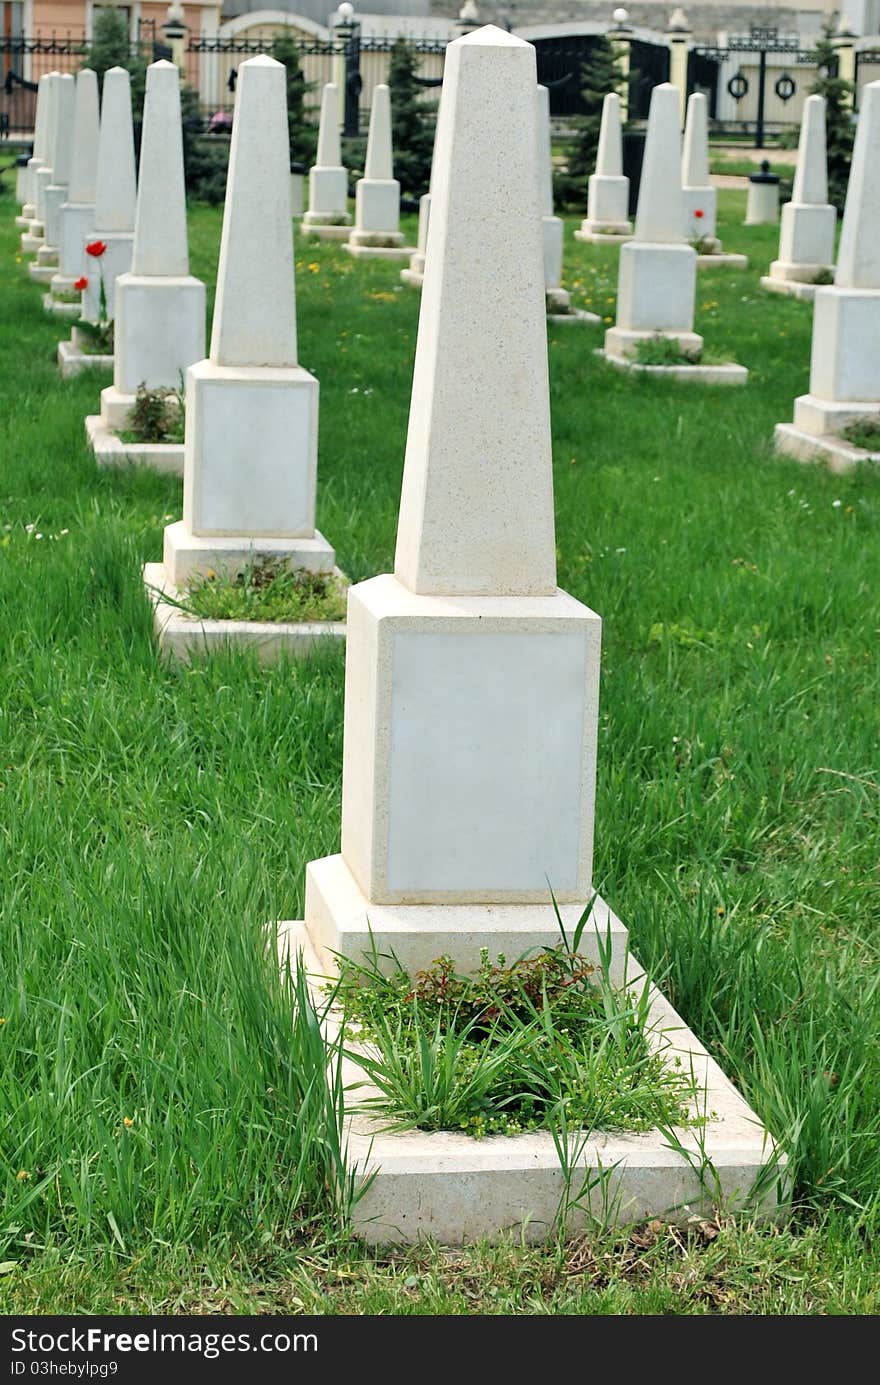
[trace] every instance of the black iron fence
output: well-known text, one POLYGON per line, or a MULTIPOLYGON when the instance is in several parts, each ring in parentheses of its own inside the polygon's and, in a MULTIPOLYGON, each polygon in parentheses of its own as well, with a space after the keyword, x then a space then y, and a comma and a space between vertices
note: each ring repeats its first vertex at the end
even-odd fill
POLYGON ((797 38, 780 35, 777 29, 754 28, 748 37, 732 38, 725 47, 699 46, 690 51, 688 66, 688 90, 704 90, 707 95, 711 119, 723 127, 753 134, 755 147, 762 147, 768 135, 799 124, 804 101, 816 79, 819 58, 815 50, 803 47, 797 38))
MULTIPOLYGON (((33 132, 37 89, 41 77, 53 71, 75 74, 84 64, 90 43, 83 32, 68 34, 36 38, 0 36, 0 131, 4 136, 29 135, 33 132)), ((132 51, 152 60, 154 56, 167 55, 167 51, 161 43, 157 43, 153 21, 140 21, 139 37, 132 51)))

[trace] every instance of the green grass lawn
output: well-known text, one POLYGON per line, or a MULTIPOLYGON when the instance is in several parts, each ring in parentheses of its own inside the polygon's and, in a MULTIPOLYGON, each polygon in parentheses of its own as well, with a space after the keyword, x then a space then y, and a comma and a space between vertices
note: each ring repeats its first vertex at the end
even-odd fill
MULTIPOLYGON (((305 862, 339 849, 343 657, 338 651, 268 670, 231 654, 185 669, 158 666, 139 566, 161 557, 163 525, 181 515, 181 483, 142 471, 98 471, 83 441, 83 415, 97 411, 100 375, 61 383, 53 359, 63 325, 45 316, 17 252, 11 198, 0 199, 0 1019, 0 1312, 876 1313, 880 1216, 879 746, 880 475, 867 471, 841 478, 773 457, 769 439, 808 382, 811 308, 757 288, 777 245, 775 228, 742 228, 743 194, 720 195, 724 247, 751 255, 750 272, 703 271, 698 286, 696 330, 752 371, 745 390, 706 389, 622 374, 597 361, 598 328, 550 328, 559 583, 604 617, 595 883, 630 927, 635 949, 792 1157, 795 1215, 779 1230, 719 1220, 686 1236, 661 1226, 531 1250, 512 1245, 373 1254, 346 1240, 327 1207, 327 1162, 300 1111, 305 1080, 287 994, 260 952, 266 920, 301 917, 305 862)), ((321 381, 318 523, 353 580, 390 569, 392 559, 419 301, 389 264, 356 263, 332 246, 297 245, 300 359, 321 381)), ((617 252, 577 244, 568 225, 566 279, 577 303, 613 319, 617 252)), ((213 284, 221 214, 193 209, 193 270, 213 284)))

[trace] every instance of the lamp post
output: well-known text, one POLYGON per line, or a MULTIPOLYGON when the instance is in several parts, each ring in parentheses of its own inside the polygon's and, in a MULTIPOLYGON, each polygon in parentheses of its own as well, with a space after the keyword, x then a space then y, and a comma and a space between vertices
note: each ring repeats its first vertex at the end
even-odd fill
POLYGON ((183 7, 179 0, 172 0, 168 7, 166 20, 162 26, 163 37, 171 51, 171 59, 183 74, 185 66, 185 52, 187 36, 189 31, 184 19, 183 7))
POLYGON ((359 99, 362 83, 360 73, 360 24, 355 15, 353 5, 347 0, 343 0, 332 19, 332 25, 336 41, 333 63, 333 79, 339 92, 340 112, 340 127, 346 136, 356 136, 359 131, 359 99))
POLYGON ((614 10, 612 16, 613 26, 607 33, 621 77, 619 90, 620 100, 620 113, 622 124, 628 120, 630 61, 630 48, 633 30, 629 25, 629 12, 620 6, 614 10))
POLYGON ((677 89, 679 95, 680 113, 680 124, 684 127, 688 90, 688 68, 689 44, 692 34, 686 15, 681 8, 676 8, 670 18, 666 33, 670 51, 670 81, 677 89))

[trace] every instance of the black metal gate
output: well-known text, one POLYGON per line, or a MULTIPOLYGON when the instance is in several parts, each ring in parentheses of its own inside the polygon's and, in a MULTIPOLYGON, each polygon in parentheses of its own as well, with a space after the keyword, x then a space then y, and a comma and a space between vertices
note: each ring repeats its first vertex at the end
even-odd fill
MULTIPOLYGON (((549 88, 551 115, 555 117, 577 117, 587 113, 582 91, 584 66, 602 37, 602 35, 573 35, 535 40, 538 81, 549 88)), ((629 99, 629 119, 637 120, 647 119, 651 91, 656 84, 668 81, 670 58, 667 45, 633 40, 630 45, 629 99)))
POLYGON ((690 51, 688 63, 688 91, 701 90, 708 92, 710 116, 717 121, 724 94, 730 97, 737 113, 732 123, 738 128, 754 133, 754 147, 762 148, 768 130, 797 124, 796 118, 784 119, 785 108, 805 82, 811 86, 818 69, 817 50, 802 47, 797 37, 780 35, 778 29, 753 27, 748 37, 731 39, 727 47, 699 46, 690 51), (808 74, 798 69, 798 64, 812 64, 814 71, 808 74), (725 80, 725 65, 737 67, 725 80))

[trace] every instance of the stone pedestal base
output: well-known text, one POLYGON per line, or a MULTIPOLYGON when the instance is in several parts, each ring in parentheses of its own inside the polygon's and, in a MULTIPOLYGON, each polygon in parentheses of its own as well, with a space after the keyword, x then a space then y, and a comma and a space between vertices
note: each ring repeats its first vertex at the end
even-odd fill
POLYGON ((48 267, 57 268, 58 262, 58 251, 57 246, 44 243, 37 252, 36 262, 39 267, 48 267))
POLYGON ((43 235, 35 235, 30 229, 21 236, 21 249, 23 254, 28 255, 36 255, 44 243, 43 235))
POLYGON ((336 168, 315 166, 309 172, 309 209, 303 220, 304 227, 312 227, 320 225, 347 223, 350 219, 347 210, 348 188, 348 171, 343 167, 336 168))
MULTIPOLYGON (((799 266, 813 272, 826 267, 834 268, 837 215, 832 205, 806 205, 789 202, 782 209, 778 264, 789 269, 781 277, 804 279, 808 275, 789 272, 799 266)), ((780 277, 771 265, 770 273, 772 277, 780 277)))
MULTIPOLYGON (((863 409, 861 401, 869 401, 869 411, 877 408, 880 400, 880 290, 831 287, 817 287, 814 298, 813 327, 809 396, 822 401, 840 401, 827 408, 863 409)), ((807 431, 818 433, 839 430, 821 427, 807 427, 807 431)), ((795 424, 802 427, 798 417, 799 400, 796 405, 795 424)))
POLYGON ((716 240, 717 202, 717 193, 714 186, 697 187, 684 185, 682 189, 682 194, 684 217, 683 232, 685 240, 701 239, 716 240))
POLYGON ((315 572, 331 573, 335 566, 335 551, 316 529, 310 537, 290 538, 271 538, 260 536, 195 536, 187 530, 183 520, 166 527, 164 533, 164 570, 170 584, 184 588, 192 576, 223 572, 231 577, 236 576, 255 560, 284 561, 290 568, 302 568, 315 572))
POLYGON ((83 275, 88 276, 89 271, 84 262, 88 259, 84 252, 84 246, 94 219, 94 205, 66 203, 60 208, 59 225, 58 264, 60 273, 72 281, 83 275))
POLYGON ((779 177, 773 177, 771 181, 759 181, 753 175, 749 180, 745 225, 774 224, 779 221, 779 177))
MULTIPOLYGON (((621 248, 619 270, 616 326, 609 335, 613 339, 613 331, 641 338, 659 333, 681 341, 698 340, 692 331, 696 285, 696 253, 691 247, 683 244, 661 244, 632 241, 621 248)), ((687 344, 682 350, 697 349, 687 344)), ((615 352, 612 344, 608 349, 615 352)))
POLYGON ((21 214, 15 217, 14 222, 17 229, 22 230, 26 230, 28 227, 32 218, 21 214))
POLYGON ((86 370, 103 370, 112 372, 114 363, 112 355, 86 353, 75 339, 59 342, 57 350, 57 361, 62 378, 69 378, 86 370))
POLYGON ((349 222, 328 224, 314 223, 309 223, 307 219, 309 214, 307 213, 302 225, 302 232, 310 237, 331 242, 346 242, 351 234, 351 227, 349 222))
MULTIPOLYGON (((748 268, 748 257, 741 254, 723 252, 720 249, 709 254, 697 253, 697 270, 703 269, 722 268, 744 270, 748 268)), ((721 242, 716 242, 720 248, 721 242)))
POLYGON ((110 429, 102 416, 86 416, 85 423, 87 441, 100 467, 122 467, 136 464, 163 473, 182 476, 184 468, 184 444, 159 444, 125 443, 110 429))
POLYGON ((382 180, 362 178, 357 182, 355 192, 355 227, 352 233, 353 243, 368 243, 358 238, 372 235, 391 239, 375 243, 398 244, 395 238, 399 233, 400 186, 396 179, 382 180))
POLYGON ((64 319, 79 320, 81 310, 79 300, 75 302, 66 302, 56 298, 51 292, 43 295, 43 307, 46 312, 64 319))
POLYGON ((563 292, 560 288, 562 275, 564 226, 560 217, 544 215, 542 219, 544 277, 545 287, 548 293, 563 292))
POLYGON ((702 351, 704 342, 702 336, 691 331, 645 331, 626 330, 615 326, 605 333, 605 354, 627 364, 631 363, 631 357, 639 343, 661 337, 675 344, 680 352, 696 355, 702 351))
POLYGON ((49 285, 56 272, 52 264, 44 265, 37 263, 31 263, 28 268, 29 277, 33 281, 42 284, 49 285))
POLYGON ((421 290, 424 274, 425 256, 417 250, 411 255, 409 266, 401 271, 400 276, 404 285, 421 290))
POLYGON ((762 276, 760 280, 761 287, 766 290, 805 301, 813 302, 818 285, 790 280, 776 279, 769 276, 762 276))
POLYGON ((575 323, 596 324, 602 321, 598 315, 572 307, 570 293, 560 288, 554 288, 545 290, 546 309, 548 321, 558 323, 575 323))
POLYGON ((767 278, 776 281, 801 283, 812 287, 815 291, 816 286, 831 286, 827 280, 825 285, 816 285, 817 277, 830 275, 832 283, 835 270, 835 263, 807 263, 776 260, 771 263, 767 278))
POLYGON ((625 222, 618 225, 584 220, 581 224, 580 228, 573 233, 576 240, 586 243, 595 244, 613 244, 622 245, 632 238, 633 230, 631 222, 625 222))
POLYGON ((791 424, 777 424, 774 433, 774 444, 777 452, 803 462, 825 464, 833 474, 842 474, 866 462, 880 465, 880 450, 860 448, 840 437, 829 434, 817 436, 804 431, 791 424))
MULTIPOLYGON (((353 1211, 354 1231, 371 1244, 415 1244, 428 1237, 444 1245, 459 1245, 485 1238, 497 1241, 512 1235, 536 1244, 560 1232, 570 1234, 595 1224, 626 1225, 657 1217, 684 1223, 696 1216, 741 1210, 757 1220, 782 1217, 789 1193, 785 1159, 739 1093, 655 986, 649 989, 648 1044, 694 1078, 693 1115, 700 1127, 675 1131, 683 1153, 659 1129, 639 1133, 571 1132, 571 1206, 566 1208, 566 1181, 553 1135, 547 1130, 477 1139, 460 1132, 387 1131, 387 1120, 351 1109, 376 1091, 353 1052, 344 1064, 343 1079, 349 1091, 343 1137, 352 1170, 372 1181, 353 1211)), ((626 930, 605 903, 597 898, 582 940, 583 951, 595 946, 596 936, 611 938, 614 952, 612 974, 631 990, 634 1004, 645 984, 643 969, 626 949, 626 930)), ((318 988, 336 969, 302 922, 278 924, 275 939, 280 967, 295 968, 301 960, 322 1010, 318 988)), ((528 929, 507 933, 484 933, 490 956, 503 949, 511 962, 528 929)), ((335 1036, 340 1017, 331 1013, 327 1021, 329 1036, 335 1036)), ((462 919, 461 934, 470 926, 462 919)))
POLYGON ((746 384, 748 379, 748 369, 734 362, 706 365, 699 364, 659 365, 649 365, 638 363, 627 358, 611 354, 607 349, 598 352, 609 364, 632 373, 643 373, 664 378, 705 385, 719 385, 736 386, 746 384))
MULTIPOLYGON (((325 640, 344 641, 346 633, 345 622, 319 622, 281 623, 223 620, 204 620, 183 611, 176 604, 182 593, 170 583, 161 564, 146 564, 143 570, 143 581, 154 611, 154 629, 161 654, 187 664, 195 657, 232 647, 252 649, 263 666, 275 663, 282 656, 303 657, 313 652, 318 643, 325 640)), ((344 575, 335 568, 337 579, 344 581, 344 575)))
POLYGON ((18 221, 19 219, 28 225, 37 218, 36 205, 32 202, 23 204, 20 218, 15 219, 18 221))
POLYGON ((106 301, 106 312, 108 320, 113 320, 115 313, 115 283, 117 278, 130 270, 133 250, 133 232, 121 232, 89 231, 88 242, 101 239, 107 247, 103 255, 97 258, 84 255, 84 274, 88 281, 88 286, 83 292, 83 316, 87 321, 98 322, 100 313, 100 286, 103 279, 106 301))
POLYGON ((414 252, 414 247, 404 245, 403 233, 397 232, 365 232, 354 228, 344 246, 346 251, 357 258, 382 258, 396 260, 408 260, 414 252))
POLYGON ((794 408, 794 426, 811 436, 838 435, 852 424, 868 418, 880 423, 880 401, 837 401, 818 398, 810 393, 796 398, 794 408))
POLYGON ((594 173, 588 181, 587 217, 581 224, 581 231, 588 235, 593 233, 604 234, 618 230, 625 234, 630 234, 632 230, 628 209, 629 197, 629 179, 622 175, 605 175, 594 173))
POLYGON ((151 277, 126 273, 118 277, 115 290, 114 357, 114 385, 119 396, 133 396, 142 383, 149 389, 165 388, 180 389, 186 369, 205 357, 205 285, 193 276, 151 277))

